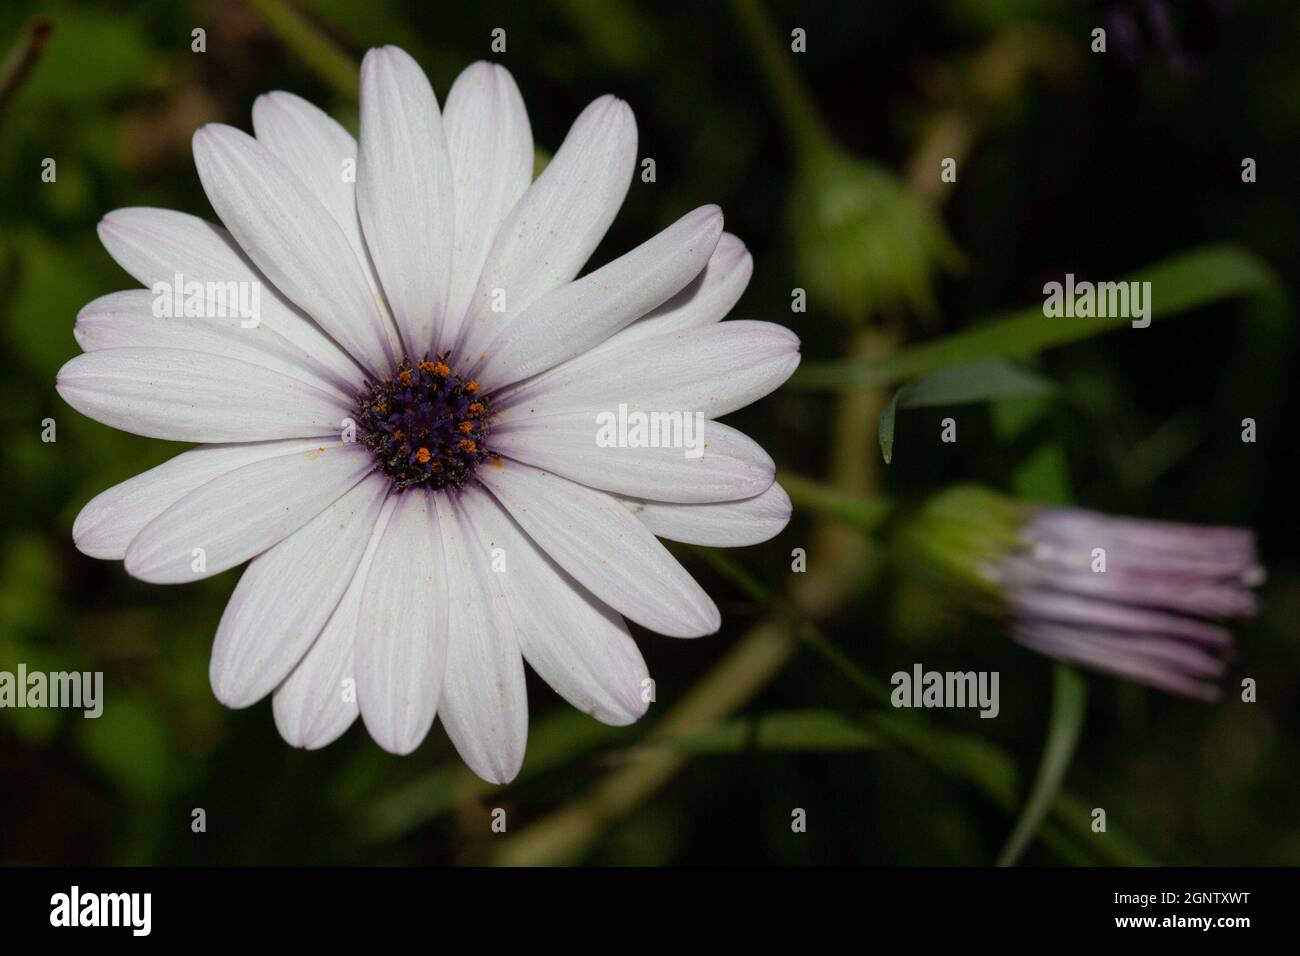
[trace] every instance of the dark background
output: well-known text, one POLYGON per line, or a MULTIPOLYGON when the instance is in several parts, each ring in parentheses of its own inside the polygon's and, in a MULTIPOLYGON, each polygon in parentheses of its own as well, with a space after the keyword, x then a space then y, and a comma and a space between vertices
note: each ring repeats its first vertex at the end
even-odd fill
MULTIPOLYGON (((1040 298, 1042 283, 1065 272, 1111 278, 1203 243, 1234 240, 1273 266, 1283 291, 1268 307, 1233 302, 1047 353, 1040 368, 1062 386, 1043 425, 1064 453, 1072 497, 1104 511, 1255 527, 1269 573, 1262 617, 1243 626, 1224 702, 1205 706, 1092 676, 1087 724, 1065 786, 1089 808, 1099 806, 1144 858, 1175 864, 1298 864, 1300 761, 1297 521, 1293 443, 1296 408, 1292 294, 1300 245, 1300 13, 1291 2, 1096 4, 1028 0, 844 3, 770 1, 781 36, 804 27, 809 51, 794 59, 828 128, 855 155, 905 176, 934 117, 956 109, 976 130, 940 215, 962 258, 935 276, 935 309, 891 313, 909 338, 929 337, 1040 298), (1131 9, 1135 41, 1091 54, 1089 32, 1131 9), (1031 65, 986 96, 975 69, 1013 69, 998 52, 1009 37, 1031 65), (1234 689, 1243 676, 1259 681, 1259 703, 1241 704, 1234 689), (1241 444, 1240 420, 1257 419, 1259 442, 1241 444), (1244 156, 1258 160, 1258 182, 1240 181, 1244 156), (1168 33, 1147 15, 1153 6, 1172 17, 1168 33)), ((78 351, 70 333, 77 310, 96 296, 134 284, 98 245, 94 224, 111 209, 142 204, 213 217, 192 166, 190 135, 206 121, 249 127, 253 97, 279 87, 307 96, 355 130, 355 106, 243 3, 18 3, 0 8, 0 48, 10 48, 38 13, 55 24, 42 56, 0 116, 0 466, 3 470, 0 564, 0 669, 104 670, 108 705, 99 721, 53 710, 0 710, 0 861, 8 863, 432 863, 482 859, 491 807, 506 807, 513 830, 587 794, 759 618, 753 600, 697 557, 683 556, 724 610, 722 634, 690 643, 637 633, 660 697, 640 727, 605 731, 531 680, 530 770, 496 794, 474 787, 440 728, 408 759, 383 754, 358 725, 322 753, 295 752, 277 737, 267 701, 239 713, 217 705, 206 680, 211 639, 238 570, 183 588, 150 587, 72 548, 71 521, 93 494, 175 454, 177 447, 116 432, 73 413, 53 392, 55 371, 78 351), (57 419, 58 443, 41 443, 41 419, 57 419), (58 182, 40 182, 43 158, 57 158, 58 182), (207 53, 189 51, 193 28, 207 29, 207 53), (191 832, 192 809, 207 811, 207 833, 191 832)), ((767 90, 764 69, 727 3, 570 0, 540 4, 313 0, 298 7, 356 61, 369 45, 398 43, 422 63, 441 99, 460 68, 486 56, 507 65, 524 94, 538 148, 553 150, 582 106, 607 91, 629 100, 659 181, 635 184, 595 263, 623 252, 696 205, 716 201, 755 255, 755 278, 733 315, 791 324, 803 339, 805 360, 843 357, 856 321, 813 288, 807 313, 790 314, 790 288, 807 284, 798 270, 797 152, 767 90), (493 28, 507 29, 507 53, 489 53, 493 28)), ((975 787, 903 749, 744 748, 699 755, 629 813, 604 825, 581 860, 610 863, 990 863, 1015 821, 975 787), (793 807, 808 811, 808 832, 791 833, 793 807)), ((933 714, 936 727, 984 738, 1008 753, 1026 781, 1040 758, 1052 665, 1002 639, 999 624, 948 613, 885 553, 881 569, 825 623, 828 638, 880 681, 920 659, 928 668, 1000 670, 1003 714, 991 722, 965 710, 933 714)), ((907 499, 964 479, 1010 489, 1017 450, 998 440, 987 408, 965 409, 957 446, 930 441, 946 411, 907 412, 884 490, 907 499)), ((830 395, 787 388, 733 417, 785 468, 819 477, 835 442, 875 444, 875 434, 834 434, 830 395)), ((740 713, 815 711, 855 716, 873 707, 818 657, 801 651, 740 713)), ((813 518, 799 511, 780 538, 733 555, 770 588, 786 587, 790 549, 809 546, 813 518)), ((1028 862, 1063 861, 1036 842, 1028 862)))

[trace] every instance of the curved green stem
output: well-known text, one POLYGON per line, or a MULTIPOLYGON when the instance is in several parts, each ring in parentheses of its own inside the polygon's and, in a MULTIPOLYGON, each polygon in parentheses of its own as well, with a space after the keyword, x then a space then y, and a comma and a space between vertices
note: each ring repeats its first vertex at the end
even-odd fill
POLYGON ((1086 707, 1086 687, 1079 673, 1064 665, 1056 664, 1053 670, 1053 695, 1051 712, 1043 754, 1025 806, 997 861, 997 866, 1012 866, 1016 864, 1035 836, 1055 801, 1076 748, 1083 724, 1086 707))
POLYGON ((17 43, 0 65, 0 114, 4 113, 7 106, 34 68, 53 29, 53 22, 49 17, 39 16, 26 27, 17 43))
POLYGON ((882 497, 872 497, 846 492, 834 486, 826 484, 786 471, 778 473, 778 480, 796 507, 839 519, 862 531, 871 532, 880 526, 892 512, 893 503, 882 497))
POLYGON ((338 46, 299 11, 280 0, 246 0, 246 4, 280 40, 304 61, 318 76, 351 102, 359 102, 359 67, 355 60, 338 46))
POLYGON ((733 13, 751 48, 757 56, 762 73, 770 89, 777 109, 795 152, 805 159, 834 151, 837 147, 792 59, 793 52, 783 45, 770 16, 759 0, 731 0, 733 13))

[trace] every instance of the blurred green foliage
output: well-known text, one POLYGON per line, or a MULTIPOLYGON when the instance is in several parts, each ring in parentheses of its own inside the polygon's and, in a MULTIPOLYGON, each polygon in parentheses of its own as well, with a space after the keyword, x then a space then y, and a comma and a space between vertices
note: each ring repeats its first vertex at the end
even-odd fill
POLYGON ((912 311, 927 315, 934 307, 932 287, 939 265, 954 266, 960 257, 931 209, 882 170, 831 148, 807 160, 791 191, 788 212, 797 274, 805 278, 809 292, 827 312, 847 323, 860 325, 882 313, 893 315, 912 311))
MULTIPOLYGON (((957 446, 930 441, 947 409, 918 407, 902 416, 887 491, 908 498, 970 480, 1040 500, 1072 500, 1111 511, 1257 527, 1270 574, 1263 617, 1242 627, 1232 679, 1257 678, 1260 703, 1201 706, 1090 676, 1088 721, 1064 782, 1069 793, 1024 857, 1031 862, 1075 862, 1087 838, 1077 825, 1095 805, 1143 849, 1120 857, 1180 863, 1300 863, 1294 811, 1300 780, 1300 569, 1293 542, 1300 520, 1288 452, 1298 410, 1292 308, 1300 223, 1300 19, 1284 0, 1243 4, 1198 38, 1187 74, 1150 54, 1133 66, 1081 53, 1075 70, 978 106, 979 133, 939 218, 905 192, 901 174, 933 113, 963 106, 964 66, 1006 30, 1030 26, 1082 51, 1099 7, 1039 0, 840 4, 769 3, 777 30, 806 29, 809 49, 795 63, 821 119, 852 164, 809 175, 769 94, 762 67, 725 4, 578 0, 526 5, 480 0, 308 0, 302 5, 338 48, 355 59, 373 43, 403 44, 424 66, 439 93, 506 28, 508 65, 524 93, 539 150, 553 150, 585 103, 609 91, 630 101, 659 182, 634 182, 623 212, 593 262, 621 253, 697 204, 716 201, 756 256, 755 278, 734 315, 792 325, 810 362, 849 359, 844 318, 888 320, 912 339, 968 328, 972 318, 1038 302, 1042 283, 1065 272, 1113 277, 1200 245, 1233 242, 1271 265, 1283 282, 1268 297, 1221 302, 1143 331, 1093 339, 1043 354, 1035 370, 1057 384, 1050 397, 1008 398, 963 410, 957 446), (935 273, 951 245, 964 253, 961 274, 935 273), (1241 157, 1258 159, 1259 182, 1240 182, 1241 157), (1258 420, 1258 444, 1238 440, 1245 416, 1258 420), (810 290, 807 313, 790 312, 794 287, 810 290)), ((179 447, 122 434, 72 413, 53 392, 56 369, 78 351, 70 333, 77 310, 92 298, 133 284, 98 245, 94 225, 110 209, 151 204, 211 216, 188 153, 193 130, 213 120, 249 128, 252 98, 276 87, 300 92, 356 129, 355 107, 239 2, 13 2, 0 7, 0 48, 9 49, 37 13, 55 24, 41 57, 0 118, 0 255, 0 460, 4 507, 0 548, 0 669, 103 670, 109 704, 99 721, 52 710, 0 710, 0 861, 11 863, 422 863, 476 860, 490 840, 489 808, 506 806, 513 828, 564 804, 635 753, 645 728, 607 728, 565 707, 547 687, 530 679, 532 730, 524 773, 499 793, 467 773, 439 728, 406 760, 381 753, 358 726, 323 753, 294 752, 278 739, 266 701, 242 713, 220 708, 206 684, 210 641, 237 571, 182 588, 148 587, 71 547, 71 520, 93 494, 174 454, 179 447), (56 419, 57 443, 41 442, 43 419, 56 419), (207 52, 190 51, 195 27, 207 30, 207 52), (190 830, 193 809, 206 810, 207 833, 190 830), (44 159, 57 161, 57 181, 41 182, 44 159)), ((886 711, 862 720, 863 695, 817 655, 802 651, 739 717, 677 745, 693 759, 664 791, 605 833, 587 858, 595 862, 986 863, 1003 847, 1041 753, 1051 699, 1052 665, 1002 641, 995 625, 945 612, 920 582, 890 566, 823 627, 828 640, 876 681, 921 659, 927 668, 1001 671, 1002 716, 987 722, 965 711, 939 714, 922 730, 886 711), (808 810, 808 833, 790 833, 790 808, 808 810)), ((659 691, 649 722, 683 696, 763 611, 762 603, 714 566, 683 555, 723 607, 723 633, 695 643, 638 635, 659 691)), ((788 388, 733 417, 785 467, 816 475, 834 442, 861 442, 873 455, 877 434, 832 435, 831 394, 788 388)), ((813 516, 801 513, 778 540, 733 556, 774 590, 787 585, 790 548, 809 546, 813 516)))

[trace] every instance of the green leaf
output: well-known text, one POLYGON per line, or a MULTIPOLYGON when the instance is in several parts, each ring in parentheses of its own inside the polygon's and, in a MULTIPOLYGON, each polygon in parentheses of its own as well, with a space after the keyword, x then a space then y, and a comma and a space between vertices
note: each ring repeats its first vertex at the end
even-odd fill
MULTIPOLYGON (((1059 438, 1053 437, 1039 442, 1014 468, 1011 485, 1016 497, 1023 501, 1047 504, 1066 505, 1073 501, 1072 484, 1065 450, 1059 438)), ((1027 434, 1046 417, 1049 406, 1047 401, 1039 397, 1012 397, 995 401, 991 408, 994 433, 1003 443, 1010 443, 1027 434)))
POLYGON ((987 360, 944 368, 910 382, 895 392, 882 410, 879 421, 879 440, 884 462, 891 463, 897 411, 902 408, 966 404, 1005 396, 1042 395, 1052 390, 1053 384, 1048 380, 1028 370, 1000 360, 987 360))
POLYGON ((1130 866, 1157 866, 1157 861, 1112 825, 1107 831, 1097 832, 1092 829, 1092 808, 1096 804, 1086 803, 1065 791, 1058 795, 1051 813, 1052 830, 1045 823, 1041 833, 1047 843, 1049 832, 1064 832, 1072 835, 1075 846, 1087 847, 1105 865, 1130 866))
MULTIPOLYGON (((1015 812, 1020 786, 1016 766, 1010 755, 993 743, 965 733, 946 731, 921 714, 892 709, 889 687, 876 679, 808 624, 801 629, 803 641, 845 678, 860 689, 868 699, 888 707, 864 719, 864 725, 887 741, 901 746, 941 773, 974 787, 1007 813, 1015 812)), ((1106 865, 1144 866, 1153 864, 1149 855, 1111 827, 1108 832, 1094 833, 1091 829, 1091 818, 1086 805, 1068 793, 1054 791, 1045 802, 1050 811, 1050 820, 1042 824, 1041 837, 1058 856, 1075 861, 1087 855, 1106 865)))
POLYGON ((1086 687, 1081 676, 1071 668, 1058 664, 1054 668, 1052 709, 1043 754, 1030 792, 1020 816, 998 859, 998 866, 1011 866, 1016 864, 1035 836, 1056 799, 1066 772, 1074 754, 1083 724, 1086 707, 1086 687))
POLYGON ((751 750, 788 752, 801 751, 854 751, 878 749, 883 743, 881 735, 865 728, 859 720, 831 711, 811 710, 779 712, 725 721, 697 734, 677 739, 648 741, 645 746, 667 746, 695 754, 733 753, 751 750))
POLYGON ((16 248, 20 279, 10 307, 0 322, 0 334, 6 339, 7 353, 15 355, 41 376, 51 381, 59 367, 77 352, 72 330, 77 313, 84 304, 106 291, 105 277, 117 272, 101 253, 93 233, 64 240, 34 229, 19 228, 9 233, 16 248))
POLYGON ((1010 756, 992 743, 970 734, 945 730, 926 718, 913 714, 891 710, 872 715, 868 724, 883 736, 909 751, 943 774, 971 785, 984 794, 997 805, 1009 809, 1014 803, 1018 785, 1016 767, 1010 756))
MULTIPOLYGON (((865 698, 882 706, 883 710, 863 718, 863 726, 884 740, 901 746, 940 772, 974 787, 1007 813, 1014 813, 1020 788, 1016 767, 1010 755, 993 743, 968 734, 945 731, 921 714, 893 709, 889 686, 873 676, 822 634, 813 624, 790 622, 800 640, 848 682, 860 690, 865 698)), ((1150 856, 1111 827, 1107 832, 1093 833, 1086 805, 1072 795, 1055 791, 1047 802, 1051 815, 1041 828, 1042 839, 1058 856, 1076 863, 1089 856, 1108 866, 1144 866, 1153 864, 1150 856)), ((777 606, 762 584, 754 582, 757 597, 777 606)), ((750 582, 740 578, 736 583, 748 592, 750 582)), ((726 575, 734 571, 726 564, 717 567, 726 575)))
MULTIPOLYGON (((864 531, 873 531, 892 514, 892 503, 883 498, 859 495, 782 469, 778 474, 778 481, 788 494, 795 506, 835 517, 864 531)), ((707 549, 712 552, 717 549, 707 549)))
POLYGON ((150 73, 157 71, 157 52, 150 46, 139 16, 119 11, 74 10, 67 6, 44 10, 54 24, 42 55, 19 94, 23 107, 43 111, 57 104, 84 106, 93 103, 101 103, 136 92, 148 85, 150 73))
MULTIPOLYGON (((377 843, 396 839, 448 813, 460 802, 486 796, 499 788, 478 778, 456 758, 448 763, 421 774, 401 786, 377 796, 363 812, 358 828, 364 842, 377 843)), ((600 723, 588 715, 567 707, 556 709, 532 728, 526 760, 513 784, 523 783, 598 749, 630 741, 632 730, 600 723)))
POLYGON ((109 687, 110 702, 98 719, 77 720, 77 746, 84 758, 115 784, 116 788, 129 797, 147 799, 165 794, 176 785, 176 758, 169 724, 157 701, 143 693, 109 687))
MULTIPOLYGON (((856 386, 880 386, 913 378, 948 366, 985 359, 1023 357, 1130 325, 1127 317, 1087 318, 1052 318, 1045 316, 1039 303, 977 327, 913 346, 883 357, 834 362, 804 363, 787 385, 807 389, 837 389, 856 386)), ((1151 281, 1151 319, 1164 318, 1235 297, 1269 294, 1280 284, 1268 264, 1253 253, 1237 246, 1219 245, 1192 250, 1125 276, 1120 281, 1151 281)))

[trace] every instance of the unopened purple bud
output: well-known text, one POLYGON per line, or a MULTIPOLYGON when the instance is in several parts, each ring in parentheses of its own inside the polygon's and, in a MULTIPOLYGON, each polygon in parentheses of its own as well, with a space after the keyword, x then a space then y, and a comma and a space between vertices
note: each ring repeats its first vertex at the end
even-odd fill
POLYGON ((1014 620, 1013 637, 1021 643, 1049 656, 1199 699, 1213 699, 1232 648, 1232 633, 1219 621, 1256 615, 1259 604, 1250 589, 1265 577, 1257 561, 1254 534, 1243 528, 1202 526, 1109 516, 1074 508, 1043 508, 1033 511, 1021 532, 1021 546, 1004 557, 995 572, 1014 620))

